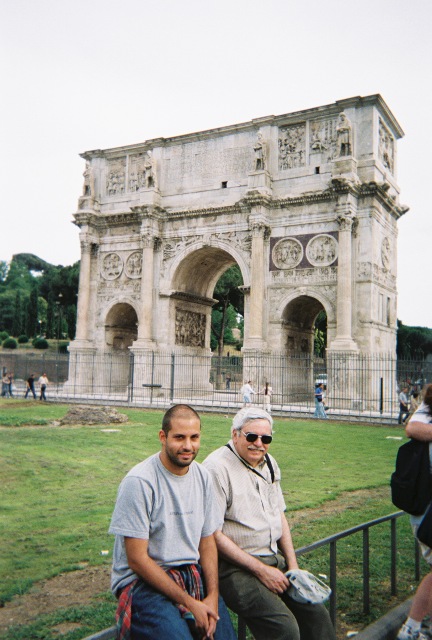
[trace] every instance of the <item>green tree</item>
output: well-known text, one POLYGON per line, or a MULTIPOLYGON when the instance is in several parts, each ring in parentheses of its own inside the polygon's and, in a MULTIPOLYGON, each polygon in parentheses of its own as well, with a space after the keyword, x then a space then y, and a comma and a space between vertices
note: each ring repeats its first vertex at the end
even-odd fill
POLYGON ((22 308, 22 302, 21 291, 18 289, 15 294, 14 314, 12 326, 12 335, 18 337, 22 332, 22 323, 23 319, 22 308))
MULTIPOLYGON (((244 283, 238 265, 233 265, 221 276, 216 285, 213 296, 217 301, 213 307, 211 328, 213 336, 213 342, 216 341, 219 356, 222 355, 225 341, 225 335, 226 329, 230 329, 236 325, 236 319, 238 314, 243 315, 244 311, 244 299, 243 292, 238 288, 244 283), (233 313, 227 312, 231 306, 233 313)), ((231 332, 231 336, 233 343, 234 341, 231 332)))
POLYGON ((31 290, 30 294, 29 305, 27 312, 27 321, 26 332, 29 337, 35 337, 38 332, 38 321, 39 319, 38 314, 39 310, 38 289, 38 284, 35 279, 32 284, 31 290))
POLYGON ((325 311, 321 310, 318 314, 315 320, 314 327, 314 354, 320 357, 324 357, 325 351, 327 344, 327 316, 325 311))
POLYGON ((415 359, 422 358, 431 353, 432 353, 432 329, 424 327, 415 327, 405 326, 399 319, 397 322, 397 353, 398 357, 415 359))

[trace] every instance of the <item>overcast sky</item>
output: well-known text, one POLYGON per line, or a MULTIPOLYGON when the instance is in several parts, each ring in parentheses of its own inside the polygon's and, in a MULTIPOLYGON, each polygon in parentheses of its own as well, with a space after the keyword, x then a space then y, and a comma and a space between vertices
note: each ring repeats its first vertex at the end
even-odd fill
POLYGON ((432 240, 429 163, 432 152, 431 118, 432 110, 432 0, 153 0, 0 0, 1 129, 0 177, 1 199, 0 260, 10 260, 14 253, 30 252, 54 264, 70 265, 80 258, 78 228, 71 223, 82 190, 84 162, 78 154, 87 150, 131 144, 157 137, 168 137, 323 105, 354 96, 381 93, 406 134, 398 145, 398 180, 401 190, 401 202, 411 209, 399 222, 398 259, 398 317, 404 324, 432 327, 432 299, 430 283, 432 240))

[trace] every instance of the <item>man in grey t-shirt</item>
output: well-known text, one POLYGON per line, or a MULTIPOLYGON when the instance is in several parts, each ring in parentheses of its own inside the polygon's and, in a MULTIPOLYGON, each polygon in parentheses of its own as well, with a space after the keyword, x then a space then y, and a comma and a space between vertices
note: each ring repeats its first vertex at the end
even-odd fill
POLYGON ((120 485, 109 532, 116 535, 113 558, 112 590, 119 599, 117 621, 119 637, 126 637, 128 631, 135 640, 189 640, 193 638, 211 638, 215 640, 235 640, 235 634, 226 607, 218 595, 217 552, 213 534, 220 525, 213 504, 213 492, 211 479, 207 471, 194 460, 199 450, 201 425, 199 415, 188 405, 175 405, 165 413, 159 434, 161 452, 150 457, 137 465, 129 472, 120 485))

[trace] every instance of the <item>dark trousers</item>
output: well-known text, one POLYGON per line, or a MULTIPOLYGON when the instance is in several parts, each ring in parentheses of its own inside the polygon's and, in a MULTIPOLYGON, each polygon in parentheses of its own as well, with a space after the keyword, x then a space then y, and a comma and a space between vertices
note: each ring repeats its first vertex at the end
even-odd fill
POLYGON ((398 424, 403 424, 401 423, 405 422, 406 417, 409 415, 409 410, 408 406, 402 403, 400 403, 400 411, 398 420, 398 424))
MULTIPOLYGON (((165 596, 144 583, 132 596, 132 613, 131 636, 133 640, 191 640, 196 637, 191 630, 186 620, 182 616, 177 606, 165 596)), ((236 635, 227 609, 221 597, 219 598, 218 614, 219 618, 213 640, 236 640, 236 635)))
MULTIPOLYGON (((243 618, 256 640, 336 640, 336 635, 327 610, 324 605, 300 604, 289 597, 286 593, 278 595, 270 591, 255 577, 250 573, 222 560, 220 564, 219 579, 220 592, 227 606, 243 618)), ((281 555, 258 558, 266 564, 286 570, 285 562, 281 555)))

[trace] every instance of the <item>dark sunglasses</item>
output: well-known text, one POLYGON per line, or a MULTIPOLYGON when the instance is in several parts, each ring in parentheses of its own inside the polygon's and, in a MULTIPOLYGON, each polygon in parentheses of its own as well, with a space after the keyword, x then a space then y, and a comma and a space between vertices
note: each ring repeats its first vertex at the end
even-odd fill
POLYGON ((272 442, 273 436, 271 435, 263 435, 261 436, 252 432, 245 433, 242 431, 240 431, 245 437, 247 441, 251 443, 255 442, 259 437, 264 445, 268 445, 272 442))

